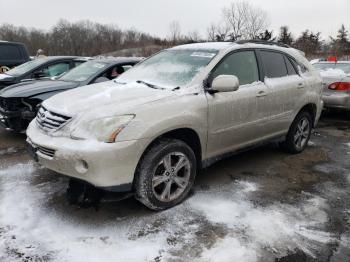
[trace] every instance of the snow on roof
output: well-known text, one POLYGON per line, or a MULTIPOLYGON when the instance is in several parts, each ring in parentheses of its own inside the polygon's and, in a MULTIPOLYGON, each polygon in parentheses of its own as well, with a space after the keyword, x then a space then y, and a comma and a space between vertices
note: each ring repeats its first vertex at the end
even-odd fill
POLYGON ((235 43, 231 42, 204 42, 202 43, 188 44, 177 46, 170 49, 175 50, 179 50, 192 49, 201 50, 199 49, 208 50, 217 50, 217 51, 228 48, 228 47, 233 45, 235 43))

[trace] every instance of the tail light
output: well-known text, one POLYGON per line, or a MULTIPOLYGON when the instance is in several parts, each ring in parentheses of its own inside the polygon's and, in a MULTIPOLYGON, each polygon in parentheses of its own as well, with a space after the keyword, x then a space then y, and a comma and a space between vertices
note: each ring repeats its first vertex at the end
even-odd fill
POLYGON ((327 87, 331 90, 338 91, 349 91, 350 89, 350 82, 336 82, 331 84, 327 87))

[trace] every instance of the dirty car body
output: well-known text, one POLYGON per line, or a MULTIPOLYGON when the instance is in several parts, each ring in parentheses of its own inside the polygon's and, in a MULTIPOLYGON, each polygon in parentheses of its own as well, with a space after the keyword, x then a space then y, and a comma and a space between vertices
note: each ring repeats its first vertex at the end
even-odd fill
POLYGON ((350 111, 350 61, 341 61, 337 62, 320 62, 313 65, 320 71, 323 81, 324 86, 322 99, 323 99, 326 108, 332 109, 336 109, 350 111))
POLYGON ((61 76, 55 79, 48 79, 33 81, 29 81, 10 86, 0 91, 0 126, 12 130, 19 132, 24 131, 27 127, 30 121, 34 119, 42 102, 47 99, 57 94, 80 86, 89 85, 96 82, 108 81, 114 79, 111 75, 112 70, 117 67, 121 67, 123 70, 127 69, 141 60, 137 58, 98 58, 82 64, 61 76))
POLYGON ((88 182, 97 187, 117 191, 135 191, 138 199, 148 207, 157 210, 170 207, 182 201, 193 183, 196 170, 218 159, 223 155, 264 142, 276 139, 287 139, 292 125, 294 131, 294 122, 307 114, 302 120, 312 128, 317 122, 322 109, 321 92, 321 79, 318 73, 296 49, 249 43, 244 44, 230 43, 204 43, 176 47, 162 52, 142 62, 114 81, 98 84, 91 87, 81 87, 53 97, 44 102, 35 121, 32 121, 27 131, 28 140, 32 153, 37 157, 40 164, 59 173, 88 182), (52 128, 42 123, 45 118, 54 119, 58 128, 52 128), (268 64, 271 58, 281 63, 268 64))

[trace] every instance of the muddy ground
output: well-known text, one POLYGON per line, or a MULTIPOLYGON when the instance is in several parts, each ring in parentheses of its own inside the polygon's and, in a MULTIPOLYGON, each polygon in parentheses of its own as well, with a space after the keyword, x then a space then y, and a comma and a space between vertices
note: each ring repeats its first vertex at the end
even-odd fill
POLYGON ((0 261, 276 261, 350 261, 350 118, 337 113, 324 115, 306 151, 298 155, 290 155, 282 152, 273 144, 222 160, 202 172, 198 177, 193 193, 184 203, 170 210, 156 213, 148 210, 132 198, 118 202, 103 201, 97 210, 93 208, 85 209, 67 204, 65 193, 68 179, 40 167, 27 156, 24 147, 25 136, 1 130, 0 135, 0 261))

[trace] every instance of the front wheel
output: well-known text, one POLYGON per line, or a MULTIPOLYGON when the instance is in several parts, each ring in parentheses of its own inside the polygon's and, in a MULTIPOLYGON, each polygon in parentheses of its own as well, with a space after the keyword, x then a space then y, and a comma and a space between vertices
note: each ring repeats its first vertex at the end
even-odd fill
POLYGON ((282 148, 291 153, 298 154, 296 153, 301 153, 306 147, 310 138, 312 129, 312 118, 309 112, 303 111, 297 115, 290 128, 285 140, 282 144, 282 148))
POLYGON ((141 160, 135 178, 135 184, 136 198, 150 209, 155 210, 163 210, 174 206, 183 201, 189 192, 194 182, 196 174, 196 158, 194 152, 187 144, 182 141, 174 139, 162 139, 150 148, 141 160))

